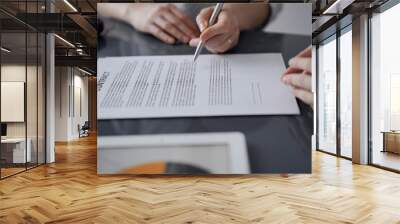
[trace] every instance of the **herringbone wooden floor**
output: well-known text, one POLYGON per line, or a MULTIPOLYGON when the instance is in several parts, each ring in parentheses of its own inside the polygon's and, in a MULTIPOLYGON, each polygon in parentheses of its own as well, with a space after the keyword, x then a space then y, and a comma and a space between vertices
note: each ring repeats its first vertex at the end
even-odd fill
POLYGON ((353 165, 348 161, 318 152, 313 153, 313 175, 291 175, 284 177, 277 175, 209 177, 142 177, 114 176, 100 177, 96 175, 96 139, 91 137, 80 141, 57 145, 57 163, 40 167, 7 179, 0 181, 0 223, 165 223, 309 223, 400 223, 400 175, 367 166, 353 165))

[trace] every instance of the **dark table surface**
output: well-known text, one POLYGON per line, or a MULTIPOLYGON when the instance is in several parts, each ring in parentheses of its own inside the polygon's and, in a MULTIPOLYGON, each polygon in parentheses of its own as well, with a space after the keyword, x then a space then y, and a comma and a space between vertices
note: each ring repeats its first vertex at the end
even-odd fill
MULTIPOLYGON (((141 134, 184 133, 209 132, 223 132, 238 131, 244 133, 247 142, 251 171, 253 173, 306 173, 311 172, 311 139, 313 124, 312 112, 308 106, 299 101, 298 102, 301 111, 301 115, 269 116, 238 116, 216 117, 168 118, 98 120, 98 136, 141 134)), ((125 24, 110 20, 102 20, 102 34, 99 38, 98 49, 98 57, 125 56, 194 54, 194 49, 183 44, 167 45, 149 35, 138 32, 125 24)), ((278 52, 282 53, 285 63, 303 49, 311 44, 311 36, 306 36, 265 33, 261 31, 247 31, 241 33, 238 45, 227 53, 233 54, 238 53, 261 53, 278 52)))

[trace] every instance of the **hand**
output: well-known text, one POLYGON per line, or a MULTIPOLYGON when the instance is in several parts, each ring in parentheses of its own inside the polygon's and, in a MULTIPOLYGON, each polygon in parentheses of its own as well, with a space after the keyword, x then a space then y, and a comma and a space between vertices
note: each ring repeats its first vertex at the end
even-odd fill
POLYGON ((314 101, 313 94, 311 90, 312 86, 311 73, 311 57, 312 53, 311 51, 311 47, 309 47, 301 52, 296 56, 289 61, 289 66, 282 76, 281 81, 287 85, 292 89, 294 95, 301 100, 312 107, 314 101))
POLYGON ((219 15, 215 24, 209 27, 208 26, 208 22, 211 16, 213 11, 213 7, 209 7, 202 10, 197 17, 196 20, 200 30, 202 32, 199 38, 192 39, 189 43, 191 47, 196 47, 201 40, 205 43, 205 47, 211 52, 216 53, 221 53, 225 52, 230 49, 236 45, 239 39, 240 30, 239 23, 236 18, 230 11, 226 9, 222 9, 219 15))
POLYGON ((192 39, 199 35, 198 29, 196 25, 189 16, 188 16, 174 5, 172 4, 143 4, 141 8, 138 8, 135 12, 131 12, 132 14, 131 24, 138 30, 143 32, 152 34, 153 35, 164 42, 170 44, 174 44, 178 40, 184 43, 188 43, 192 39))

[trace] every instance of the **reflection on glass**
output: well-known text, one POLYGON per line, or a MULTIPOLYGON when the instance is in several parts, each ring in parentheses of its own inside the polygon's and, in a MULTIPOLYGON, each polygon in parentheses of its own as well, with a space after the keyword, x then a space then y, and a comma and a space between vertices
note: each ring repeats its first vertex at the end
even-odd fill
POLYGON ((29 145, 31 153, 27 165, 28 168, 33 167, 37 165, 37 118, 37 74, 38 70, 37 65, 38 60, 37 55, 37 33, 33 32, 28 32, 27 35, 27 61, 27 80, 26 84, 27 88, 27 97, 26 101, 27 105, 27 141, 29 145))
POLYGON ((398 21, 400 21, 400 5, 397 5, 380 14, 375 14, 371 20, 372 31, 372 56, 371 92, 372 100, 371 98, 372 142, 372 163, 393 169, 400 170, 400 99, 400 71, 398 54, 400 51, 400 45, 398 40, 400 39, 400 32, 393 28, 398 26, 398 21))
POLYGON ((40 33, 38 35, 38 75, 37 79, 38 85, 37 87, 38 91, 38 134, 37 139, 38 154, 37 159, 38 164, 42 164, 45 163, 45 80, 45 61, 46 57, 45 50, 45 35, 40 33))
MULTIPOLYGON (((5 24, 0 27, 1 45, 1 91, 1 131, 2 139, 0 147, 0 156, 1 178, 11 175, 45 162, 45 69, 44 69, 46 53, 45 52, 45 35, 32 28, 19 23, 11 28, 5 24)), ((24 1, 1 1, 0 6, 12 10, 18 11, 21 16, 24 12, 33 13, 45 13, 45 0, 28 2, 24 1)), ((11 20, 12 22, 13 18, 0 12, 0 17, 11 20)), ((34 20, 39 18, 30 14, 28 20, 34 20)))
POLYGON ((341 155, 347 157, 352 158, 352 32, 350 31, 343 34, 340 38, 340 117, 341 125, 340 123, 341 131, 341 145, 340 147, 341 151, 341 155))
POLYGON ((319 46, 318 51, 318 114, 319 118, 318 127, 318 148, 321 150, 333 153, 336 153, 336 41, 335 39, 325 44, 319 46))
MULTIPOLYGON (((27 97, 26 101, 27 107, 27 141, 30 145, 31 149, 30 160, 27 164, 27 167, 30 168, 37 166, 38 154, 38 141, 37 137, 38 127, 38 90, 37 86, 38 82, 38 65, 38 34, 35 30, 27 29, 27 97)), ((39 10, 38 1, 27 2, 26 13, 37 13, 39 10)), ((35 16, 28 19, 38 22, 38 17, 35 16)))
POLYGON ((3 130, 7 133, 2 133, 1 148, 1 169, 2 178, 25 170, 25 163, 30 157, 30 141, 27 145, 26 136, 25 101, 26 81, 26 35, 24 31, 23 33, 1 33, 1 46, 9 51, 1 51, 1 122, 3 125, 3 130))

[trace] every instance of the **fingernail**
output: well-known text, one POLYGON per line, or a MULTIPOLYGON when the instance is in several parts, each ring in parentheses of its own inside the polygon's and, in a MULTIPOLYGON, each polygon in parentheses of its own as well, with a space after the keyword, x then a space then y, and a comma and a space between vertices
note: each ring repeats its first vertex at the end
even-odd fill
POLYGON ((288 78, 287 77, 283 77, 283 82, 284 84, 288 84, 288 78))
POLYGON ((197 41, 193 39, 193 40, 190 41, 190 45, 193 47, 196 47, 198 42, 197 41))

